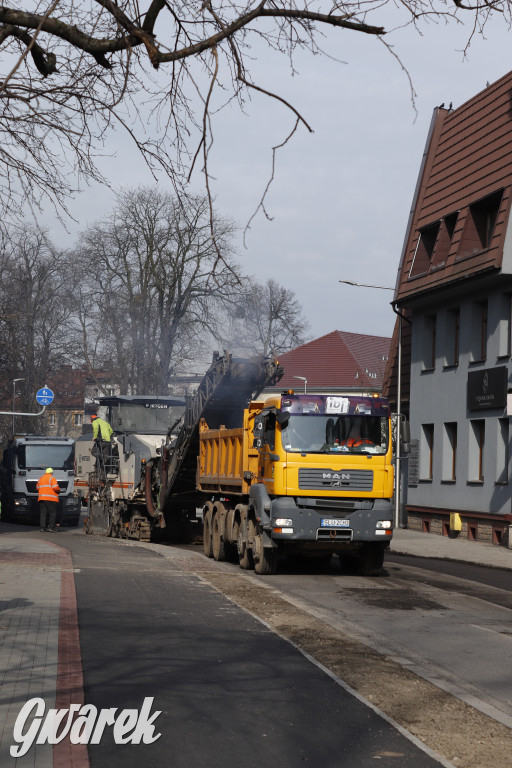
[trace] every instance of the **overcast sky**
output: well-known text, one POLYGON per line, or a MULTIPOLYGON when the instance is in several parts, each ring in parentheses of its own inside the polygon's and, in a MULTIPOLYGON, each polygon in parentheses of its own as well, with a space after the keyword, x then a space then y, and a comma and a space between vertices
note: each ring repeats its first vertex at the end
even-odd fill
MULTIPOLYGON (((464 61, 462 50, 471 30, 462 24, 431 25, 422 37, 411 29, 399 30, 389 38, 408 69, 416 92, 416 113, 412 105, 408 80, 397 61, 374 39, 346 31, 330 32, 324 48, 345 63, 304 55, 295 61, 299 74, 291 78, 286 60, 273 58, 261 51, 255 64, 259 85, 273 89, 294 103, 315 130, 312 135, 302 129, 278 155, 276 177, 266 206, 274 221, 268 221, 260 214, 253 222, 244 247, 240 238, 238 256, 244 270, 262 282, 271 277, 294 291, 311 326, 310 335, 314 339, 335 329, 390 337, 395 319, 390 306, 392 292, 351 287, 338 283, 340 279, 394 287, 412 197, 434 107, 444 102, 456 108, 512 68, 511 34, 499 20, 488 27, 486 39, 475 38, 464 61)), ((256 208, 271 170, 271 145, 280 143, 295 122, 285 108, 256 93, 244 116, 232 108, 217 116, 214 123, 215 138, 210 167, 216 179, 214 189, 218 211, 237 220, 242 229, 256 208)), ((109 149, 117 155, 103 165, 115 184, 133 186, 150 182, 149 176, 125 137, 119 134, 109 149)), ((82 227, 100 217, 113 204, 111 191, 91 186, 70 206, 82 227)), ((60 245, 71 246, 74 240, 52 225, 52 233, 60 245)), ((199 191, 203 179, 197 172, 195 182, 199 191)))

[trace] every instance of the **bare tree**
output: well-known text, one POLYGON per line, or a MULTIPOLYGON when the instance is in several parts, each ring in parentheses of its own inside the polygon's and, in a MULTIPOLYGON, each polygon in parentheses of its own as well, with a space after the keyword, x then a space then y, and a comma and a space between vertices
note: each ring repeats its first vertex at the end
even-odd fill
POLYGON ((262 285, 252 279, 244 289, 243 298, 238 304, 235 312, 231 312, 231 332, 232 344, 241 350, 264 355, 277 355, 301 345, 308 340, 309 324, 305 318, 303 309, 292 291, 280 285, 272 278, 262 285))
POLYGON ((110 129, 125 128, 152 169, 162 169, 169 175, 176 191, 185 186, 195 165, 202 169, 209 195, 208 152, 212 142, 212 109, 237 99, 241 107, 254 91, 278 100, 292 115, 294 126, 282 138, 286 142, 300 124, 311 131, 308 122, 282 94, 274 93, 250 74, 256 40, 293 65, 293 54, 300 49, 319 54, 323 31, 329 28, 371 36, 388 46, 383 17, 392 7, 394 26, 412 25, 418 29, 430 20, 457 21, 464 16, 469 17, 472 34, 482 32, 489 17, 498 14, 511 24, 511 0, 487 0, 469 5, 460 0, 405 0, 397 5, 388 0, 353 0, 313 6, 306 0, 262 0, 258 3, 212 0, 89 0, 20 0, 0 7, 0 46, 4 71, 0 76, 0 202, 5 212, 18 213, 23 199, 37 205, 45 194, 58 206, 65 206, 66 197, 82 179, 101 179, 94 155, 102 150, 110 129), (145 129, 151 121, 154 135, 149 137, 145 129))
POLYGON ((77 341, 81 346, 83 356, 91 368, 108 365, 116 376, 123 392, 165 394, 171 375, 181 368, 185 360, 193 358, 198 343, 216 331, 217 305, 231 302, 240 285, 236 265, 232 262, 231 243, 234 227, 230 221, 215 216, 213 220, 216 242, 222 253, 221 264, 210 231, 210 208, 206 197, 182 198, 179 202, 167 193, 146 187, 119 193, 115 211, 82 235, 80 250, 69 256, 79 279, 77 341))
MULTIPOLYGON (((4 237, 1 264, 0 297, 0 331, 2 338, 2 375, 0 379, 0 398, 5 405, 11 404, 11 385, 14 378, 24 377, 17 387, 19 395, 17 409, 32 413, 36 408, 34 393, 46 384, 48 379, 57 368, 69 361, 69 329, 70 307, 67 300, 69 289, 62 266, 61 255, 53 246, 44 232, 28 227, 11 228, 9 237, 4 237)), ((19 419, 18 424, 20 429, 34 429, 34 421, 19 419)))

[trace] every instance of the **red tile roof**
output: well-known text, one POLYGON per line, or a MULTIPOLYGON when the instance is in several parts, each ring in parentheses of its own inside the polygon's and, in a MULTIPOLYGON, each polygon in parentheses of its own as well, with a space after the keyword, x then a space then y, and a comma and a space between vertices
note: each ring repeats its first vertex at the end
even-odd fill
POLYGON ((334 331, 330 333, 279 356, 279 361, 285 369, 284 376, 278 383, 277 388, 293 388, 299 391, 304 384, 296 376, 307 377, 307 388, 347 388, 351 389, 370 386, 377 389, 382 387, 383 377, 390 346, 391 338, 365 335, 341 331, 334 331))

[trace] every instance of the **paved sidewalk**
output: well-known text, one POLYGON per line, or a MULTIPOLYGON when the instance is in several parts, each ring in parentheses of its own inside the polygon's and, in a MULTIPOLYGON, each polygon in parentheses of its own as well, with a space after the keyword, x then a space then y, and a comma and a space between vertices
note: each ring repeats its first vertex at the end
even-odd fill
POLYGON ((435 534, 429 534, 411 530, 399 528, 395 529, 390 548, 392 552, 421 557, 461 561, 491 567, 508 569, 512 570, 512 551, 502 546, 470 541, 463 539, 455 539, 435 534))
POLYGON ((70 553, 51 542, 36 538, 11 534, 0 536, 0 767, 7 768, 88 768, 87 750, 81 745, 72 746, 67 738, 55 746, 47 744, 33 745, 26 755, 15 759, 10 754, 10 747, 15 746, 13 732, 16 720, 23 705, 33 698, 44 699, 45 710, 69 708, 70 703, 83 703, 83 691, 72 563, 70 553))

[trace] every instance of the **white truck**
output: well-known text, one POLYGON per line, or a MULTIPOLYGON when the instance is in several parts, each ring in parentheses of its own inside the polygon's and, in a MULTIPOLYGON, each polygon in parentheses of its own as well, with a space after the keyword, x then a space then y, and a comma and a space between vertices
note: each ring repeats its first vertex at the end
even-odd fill
POLYGON ((0 488, 2 521, 39 525, 39 515, 38 494, 36 486, 38 480, 48 467, 52 467, 54 476, 60 485, 59 504, 57 515, 57 524, 61 525, 78 526, 81 508, 80 501, 74 494, 74 460, 75 440, 67 437, 51 437, 39 435, 18 435, 10 440, 4 451, 0 468, 0 488))

